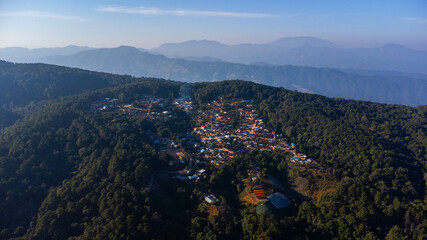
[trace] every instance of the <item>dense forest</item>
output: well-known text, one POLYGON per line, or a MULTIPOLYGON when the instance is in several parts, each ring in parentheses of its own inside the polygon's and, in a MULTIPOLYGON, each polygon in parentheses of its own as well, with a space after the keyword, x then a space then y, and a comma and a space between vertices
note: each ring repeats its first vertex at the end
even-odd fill
POLYGON ((247 98, 255 98, 260 111, 274 129, 299 145, 302 151, 314 156, 327 171, 339 180, 337 187, 328 195, 305 202, 299 208, 299 221, 305 224, 306 231, 322 235, 326 238, 338 236, 343 239, 356 238, 383 238, 390 234, 398 233, 398 239, 406 238, 413 239, 425 237, 426 230, 425 207, 425 200, 427 145, 427 106, 415 108, 393 105, 386 105, 367 102, 332 99, 316 95, 306 94, 239 81, 225 81, 225 82, 195 85, 194 97, 200 105, 221 95, 230 98, 240 97, 247 98))
POLYGON ((3 98, 2 107, 14 111, 34 105, 31 111, 22 111, 25 117, 7 127, 20 116, 9 114, 13 120, 5 124, 0 136, 0 239, 281 239, 285 237, 291 239, 425 239, 427 232, 426 208, 427 106, 417 108, 329 98, 236 80, 211 83, 188 84, 158 79, 141 79, 49 66, 50 70, 36 71, 38 65, 19 65, 23 72, 14 79, 3 84, 19 83, 33 93, 20 92, 3 98), (184 87, 191 92, 195 111, 203 111, 209 102, 221 96, 225 99, 250 99, 268 125, 298 147, 298 151, 304 152, 316 159, 319 164, 316 168, 291 165, 288 153, 278 151, 266 152, 244 149, 224 165, 207 165, 208 178, 198 183, 168 178, 166 172, 157 177, 161 187, 152 190, 147 187, 154 173, 165 170, 175 171, 171 157, 159 151, 151 142, 149 132, 156 132, 180 141, 192 123, 190 116, 181 112, 167 122, 128 117, 119 111, 92 112, 90 107, 93 102, 107 98, 115 98, 122 104, 130 104, 147 94, 171 100, 178 98, 184 87), (293 205, 273 214, 258 213, 255 206, 239 201, 238 195, 244 187, 247 169, 251 163, 259 166, 263 174, 272 176, 282 183, 284 190, 293 201, 293 205), (203 200, 204 194, 215 194, 219 200, 215 205, 206 205, 203 200), (302 192, 295 187, 304 181, 308 191, 302 192), (45 79, 44 85, 36 87, 39 79, 45 79), (86 87, 78 87, 79 80, 87 83, 86 87), (37 74, 53 76, 37 79, 37 74), (68 89, 67 81, 72 83, 73 89, 68 89), (96 79, 89 83, 90 75, 96 79), (60 70, 65 74, 54 74, 60 70))
POLYGON ((153 78, 136 78, 125 75, 119 75, 96 72, 73 68, 62 67, 53 65, 43 64, 18 64, 2 61, 0 61, 0 107, 16 111, 25 106, 39 101, 56 99, 62 97, 89 91, 131 83, 154 80, 153 78))
POLYGON ((62 67, 53 65, 43 64, 17 64, 0 60, 0 129, 6 126, 13 124, 16 120, 37 110, 47 101, 71 95, 131 83, 156 81, 159 79, 147 78, 136 78, 125 75, 119 75, 96 72, 73 68, 62 67))
MULTIPOLYGON (((59 102, 51 102, 35 113, 25 118, 6 130, 0 141, 1 189, 1 218, 2 238, 22 235, 26 233, 31 219, 37 219, 37 227, 42 223, 41 228, 36 228, 30 236, 36 238, 45 239, 49 236, 55 239, 63 239, 65 235, 74 235, 64 230, 54 234, 51 233, 60 229, 53 222, 55 218, 47 217, 42 219, 49 222, 43 222, 41 218, 36 218, 36 214, 45 206, 60 202, 50 202, 52 195, 60 192, 53 187, 66 188, 66 182, 81 185, 72 191, 89 191, 76 193, 75 197, 83 200, 87 192, 93 194, 101 179, 112 181, 117 180, 115 176, 127 178, 124 172, 135 171, 132 181, 141 185, 149 176, 153 166, 161 164, 162 157, 157 154, 142 138, 143 127, 136 124, 128 124, 122 115, 103 118, 89 113, 89 106, 92 101, 109 96, 122 96, 125 102, 127 96, 137 97, 141 94, 154 94, 166 97, 172 97, 177 96, 180 84, 174 82, 158 80, 154 82, 138 83, 92 93, 88 93, 71 97, 59 102), (43 224, 47 224, 51 229, 47 229, 43 224)), ((77 211, 70 201, 63 201, 72 211, 77 211)), ((111 187, 107 182, 103 187, 107 188, 111 187)), ((71 221, 79 223, 78 219, 71 221)), ((127 184, 120 184, 120 188, 127 184)))

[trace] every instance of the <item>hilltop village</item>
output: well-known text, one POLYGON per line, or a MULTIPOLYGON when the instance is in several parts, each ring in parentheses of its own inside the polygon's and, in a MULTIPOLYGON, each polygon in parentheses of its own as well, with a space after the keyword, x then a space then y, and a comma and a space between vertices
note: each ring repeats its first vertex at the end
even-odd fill
POLYGON ((291 160, 303 164, 315 164, 314 160, 301 153, 296 153, 296 148, 294 143, 289 144, 283 138, 283 134, 277 134, 272 130, 266 126, 261 117, 254 108, 252 100, 243 100, 226 102, 221 98, 207 104, 208 108, 194 116, 195 126, 191 135, 194 145, 198 152, 197 158, 217 165, 222 164, 234 156, 243 148, 245 148, 262 151, 272 151, 276 150, 289 152, 294 154, 291 160))
MULTIPOLYGON (((316 165, 316 161, 301 153, 297 153, 295 143, 288 144, 280 133, 276 133, 265 124, 262 118, 254 108, 254 101, 241 99, 231 101, 220 98, 206 104, 205 109, 194 111, 191 98, 184 98, 172 100, 160 98, 149 95, 145 95, 138 100, 130 104, 118 104, 119 100, 108 98, 92 103, 89 111, 108 112, 117 111, 129 118, 138 118, 145 119, 155 122, 181 122, 182 112, 191 117, 191 128, 186 132, 182 133, 174 138, 150 130, 146 132, 149 139, 158 150, 171 156, 175 167, 176 171, 165 170, 154 172, 148 188, 153 189, 158 186, 155 182, 156 175, 161 173, 168 174, 172 177, 184 181, 200 182, 208 177, 209 171, 207 170, 209 165, 224 165, 232 158, 238 156, 242 149, 249 149, 259 151, 283 151, 291 154, 289 161, 295 164, 316 165)), ((269 210, 263 205, 269 201, 271 205, 279 209, 289 206, 291 202, 286 196, 279 192, 283 190, 283 185, 271 175, 262 175, 262 169, 255 163, 247 166, 247 177, 244 181, 244 187, 239 196, 242 201, 258 205, 257 211, 264 212, 269 210)), ((203 200, 208 204, 215 204, 219 199, 213 194, 207 194, 203 200)))

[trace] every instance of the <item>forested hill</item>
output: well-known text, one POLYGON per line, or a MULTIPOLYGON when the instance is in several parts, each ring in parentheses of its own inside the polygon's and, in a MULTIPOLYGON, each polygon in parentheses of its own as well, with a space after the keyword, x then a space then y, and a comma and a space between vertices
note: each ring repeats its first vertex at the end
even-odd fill
POLYGON ((260 239, 364 239, 421 239, 426 232, 425 197, 426 180, 427 110, 426 105, 416 108, 328 98, 242 81, 190 84, 195 109, 204 110, 209 102, 221 96, 226 99, 249 99, 271 128, 297 144, 298 150, 315 158, 320 163, 316 170, 306 166, 289 165, 289 156, 281 152, 264 152, 242 149, 241 154, 222 165, 206 164, 208 178, 198 183, 165 177, 158 188, 150 191, 146 188, 153 173, 159 170, 176 170, 170 156, 156 148, 149 133, 172 137, 181 142, 192 122, 188 115, 176 109, 177 117, 165 122, 128 116, 121 111, 92 111, 93 103, 106 98, 117 98, 120 105, 131 104, 139 108, 137 100, 149 95, 170 100, 178 97, 184 83, 154 79, 79 94, 46 102, 43 107, 6 129, 0 136, 0 239, 22 238, 27 239, 260 239), (323 191, 317 196, 311 196, 276 215, 257 214, 253 206, 239 201, 238 194, 242 190, 243 179, 247 174, 247 164, 252 163, 262 166, 261 172, 275 172, 289 192, 297 178, 306 179, 311 192, 323 191), (203 195, 213 193, 220 199, 214 208, 204 204, 203 195), (334 182, 324 186, 318 182, 334 182), (176 127, 179 122, 186 127, 176 127))
MULTIPOLYGON (((304 203, 299 209, 298 220, 302 227, 301 231, 317 233, 326 238, 337 238, 376 239, 373 235, 382 238, 386 236, 386 229, 391 229, 393 225, 402 240, 405 236, 414 239, 426 233, 425 214, 420 214, 426 207, 427 127, 427 105, 414 108, 396 105, 386 105, 374 103, 339 99, 332 99, 317 95, 305 94, 239 81, 225 81, 216 83, 203 83, 194 85, 194 98, 200 106, 218 97, 254 99, 260 112, 276 132, 283 133, 288 140, 299 146, 298 150, 314 157, 330 173, 339 179, 339 183, 332 193, 318 199, 304 203)), ((320 186, 311 185, 314 189, 320 186)))
POLYGON ((0 61, 0 110, 2 114, 0 114, 0 128, 11 125, 17 119, 21 117, 17 114, 24 115, 30 110, 33 111, 37 104, 45 100, 51 100, 79 93, 136 82, 162 81, 158 79, 148 78, 136 78, 125 75, 119 75, 89 71, 85 70, 45 64, 16 64, 4 61, 0 61))
POLYGON ((88 71, 77 69, 44 64, 16 64, 4 61, 0 61, 0 107, 8 109, 13 109, 17 107, 23 107, 32 101, 37 102, 37 101, 53 99, 64 96, 80 93, 84 91, 93 90, 132 82, 132 78, 128 76, 122 76, 88 71))
POLYGON ((325 160, 324 164, 331 163, 338 168, 340 160, 344 166, 352 166, 343 172, 343 176, 359 176, 358 169, 353 168, 352 163, 365 160, 365 167, 369 167, 374 163, 366 161, 390 151, 402 150, 399 154, 389 159, 401 160, 406 159, 414 163, 427 159, 426 147, 427 143, 426 135, 427 125, 427 106, 422 106, 415 108, 397 105, 388 105, 361 101, 334 99, 312 94, 305 94, 242 81, 224 81, 216 83, 199 83, 193 85, 194 98, 200 104, 220 96, 231 98, 242 98, 255 99, 259 110, 275 131, 282 133, 291 140, 304 146, 302 150, 325 160), (372 150, 372 148, 379 146, 388 151, 372 150), (358 155, 357 152, 366 152, 362 155, 358 155), (368 153, 362 149, 372 151, 368 153))
MULTIPOLYGON (((123 114, 104 118, 89 111, 92 102, 109 97, 121 98, 121 101, 138 98, 145 94, 150 94, 165 98, 178 96, 181 83, 158 79, 154 81, 146 81, 73 96, 60 100, 52 100, 39 110, 7 129, 0 137, 0 230, 0 239, 6 239, 25 235, 29 229, 33 231, 25 238, 38 239, 66 239, 70 236, 80 235, 85 230, 95 232, 102 224, 97 221, 102 221, 100 214, 106 207, 109 212, 120 207, 119 215, 126 218, 134 217, 137 222, 120 232, 127 231, 128 235, 134 232, 142 232, 145 223, 141 219, 145 213, 153 213, 144 207, 146 195, 139 190, 146 184, 152 171, 161 167, 165 156, 161 156, 148 144, 144 132, 148 129, 142 124, 129 124, 123 114), (127 187, 127 183, 138 189, 127 192, 123 192, 127 187), (54 212, 48 211, 46 216, 40 214, 46 209, 55 208, 54 212), (101 200, 108 201, 107 205, 101 204, 101 200), (84 227, 85 222, 94 225, 84 227), (112 197, 118 194, 119 200, 112 197), (122 204, 128 209, 125 213, 122 204), (127 205, 132 203, 135 208, 127 205)), ((107 235, 115 231, 114 227, 105 230, 107 235)), ((110 225, 117 214, 106 219, 110 225)), ((120 239, 119 235, 114 235, 114 239, 120 239)), ((95 237, 83 237, 88 240, 95 237)), ((98 235, 98 239, 106 239, 98 235)))

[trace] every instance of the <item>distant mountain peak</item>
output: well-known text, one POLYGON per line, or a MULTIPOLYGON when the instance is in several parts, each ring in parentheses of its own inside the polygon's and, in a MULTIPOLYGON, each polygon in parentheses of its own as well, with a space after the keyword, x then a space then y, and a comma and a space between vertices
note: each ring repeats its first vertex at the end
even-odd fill
POLYGON ((302 46, 321 47, 331 47, 329 48, 337 47, 335 44, 329 41, 313 37, 305 36, 297 36, 295 37, 284 37, 270 43, 269 44, 269 45, 293 48, 302 46))
POLYGON ((188 40, 190 41, 186 41, 179 43, 168 43, 162 44, 159 48, 178 45, 184 46, 199 47, 211 47, 226 46, 226 45, 216 41, 210 40, 188 40))
POLYGON ((120 45, 120 46, 116 48, 118 49, 132 49, 140 51, 136 48, 136 47, 124 45, 120 45))
POLYGON ((121 45, 121 46, 113 48, 109 48, 95 49, 93 51, 101 50, 113 53, 129 54, 138 53, 144 53, 137 48, 132 46, 121 45))
POLYGON ((69 45, 62 48, 88 48, 88 49, 92 47, 87 46, 83 46, 73 45, 69 45))
POLYGON ((405 46, 393 43, 388 43, 380 47, 382 49, 390 49, 388 50, 397 49, 408 49, 405 46))
POLYGON ((185 42, 192 43, 202 43, 217 44, 221 44, 220 42, 212 40, 202 39, 204 40, 193 40, 185 41, 184 44, 185 42))

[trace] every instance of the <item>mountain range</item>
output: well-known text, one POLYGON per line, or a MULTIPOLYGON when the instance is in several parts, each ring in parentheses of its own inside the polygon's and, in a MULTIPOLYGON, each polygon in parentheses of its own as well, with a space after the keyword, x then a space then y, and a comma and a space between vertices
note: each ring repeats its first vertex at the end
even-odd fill
MULTIPOLYGON (((399 69, 383 70, 379 68, 372 70, 361 70, 343 64, 342 55, 343 48, 324 40, 313 38, 301 37, 280 39, 268 44, 245 44, 230 46, 213 41, 191 41, 178 44, 165 44, 158 48, 149 50, 139 49, 133 47, 123 46, 116 48, 109 48, 91 49, 87 47, 68 46, 64 48, 42 49, 30 49, 14 48, 0 49, 0 59, 18 62, 40 62, 112 73, 156 77, 189 82, 212 81, 218 81, 226 79, 241 79, 303 92, 320 94, 328 97, 347 98, 385 103, 400 104, 415 106, 427 104, 427 78, 421 70, 416 73, 399 72, 399 69), (337 52, 336 56, 330 55, 330 59, 335 59, 337 69, 289 65, 278 65, 273 61, 267 61, 261 55, 286 59, 286 52, 297 52, 302 49, 311 53, 310 57, 299 58, 302 63, 304 58, 312 63, 300 65, 316 65, 316 61, 327 63, 328 59, 316 54, 323 52, 337 52), (223 60, 240 62, 238 58, 243 62, 253 62, 254 64, 231 63, 223 60), (223 56, 226 55, 234 56, 235 60, 223 56), (261 53, 258 58, 254 57, 257 53, 261 53), (162 53, 168 56, 153 53, 162 53)), ((380 66, 381 60, 373 60, 374 56, 380 57, 389 56, 398 61, 398 50, 403 52, 400 58, 414 67, 423 63, 423 59, 427 59, 427 54, 421 51, 411 50, 394 45, 388 45, 382 48, 372 49, 346 49, 347 58, 356 63, 360 60, 352 57, 351 52, 355 52, 374 63, 380 66), (421 60, 416 64, 412 63, 414 58, 410 56, 418 56, 421 60)), ((360 61, 360 69, 364 63, 360 61)))
POLYGON ((37 62, 41 58, 50 56, 54 56, 71 55, 83 51, 92 49, 94 48, 71 45, 70 46, 53 48, 41 48, 31 49, 20 47, 9 47, 0 49, 0 59, 15 62, 37 62))
POLYGON ((388 44, 374 48, 345 48, 328 41, 316 38, 308 37, 292 37, 290 38, 284 38, 265 44, 249 44, 227 45, 213 41, 190 41, 179 43, 170 43, 164 44, 157 48, 151 49, 150 52, 155 53, 162 54, 169 57, 207 57, 218 58, 226 61, 249 64, 260 62, 271 64, 282 65, 289 64, 301 66, 340 68, 365 69, 376 70, 389 70, 418 73, 427 73, 427 52, 410 49, 400 45, 394 44, 388 44))

